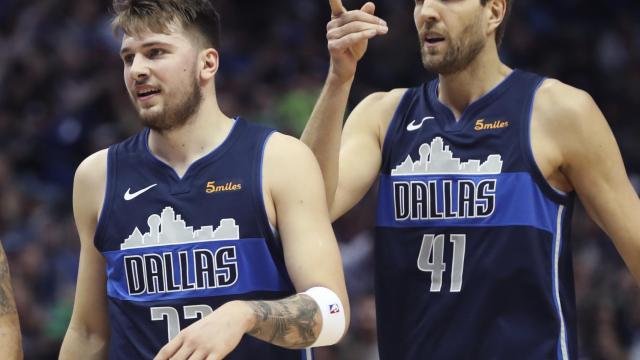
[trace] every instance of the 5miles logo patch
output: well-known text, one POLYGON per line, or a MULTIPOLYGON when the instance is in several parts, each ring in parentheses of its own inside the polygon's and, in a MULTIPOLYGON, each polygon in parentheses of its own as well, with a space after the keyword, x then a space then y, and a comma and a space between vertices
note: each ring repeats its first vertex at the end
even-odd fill
POLYGON ((475 125, 474 130, 477 131, 481 131, 495 129, 500 129, 509 127, 510 123, 507 121, 496 120, 491 122, 486 122, 486 120, 484 119, 480 119, 475 122, 475 125))
POLYGON ((214 181, 211 181, 207 182, 205 190, 207 194, 222 192, 237 191, 242 189, 242 184, 240 183, 235 183, 231 181, 226 183, 222 185, 216 184, 216 182, 214 181))

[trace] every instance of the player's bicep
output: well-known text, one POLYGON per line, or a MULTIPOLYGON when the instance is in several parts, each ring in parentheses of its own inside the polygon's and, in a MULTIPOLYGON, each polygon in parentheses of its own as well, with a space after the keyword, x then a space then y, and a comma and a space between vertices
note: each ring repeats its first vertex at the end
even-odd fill
POLYGON ((585 207, 594 220, 611 236, 615 239, 617 234, 630 224, 635 222, 634 217, 640 216, 640 204, 638 197, 629 181, 617 143, 603 115, 594 102, 586 93, 581 93, 578 110, 573 117, 578 120, 571 125, 572 140, 564 142, 564 150, 565 162, 563 172, 567 175, 585 207))
POLYGON ((265 161, 265 174, 276 210, 277 226, 282 240, 287 270, 297 291, 304 291, 315 286, 323 286, 331 289, 339 295, 344 305, 348 308, 340 254, 330 221, 325 199, 325 193, 320 169, 314 156, 309 149, 297 140, 279 135, 270 141, 265 161))
POLYGON ((339 159, 339 176, 335 199, 330 211, 331 219, 335 220, 352 208, 368 191, 376 179, 382 163, 382 139, 383 139, 398 103, 405 90, 398 89, 387 93, 376 93, 369 96, 356 107, 350 115, 345 125, 342 136, 339 159))
POLYGON ((348 121, 343 134, 339 158, 339 174, 334 203, 332 204, 331 213, 331 219, 334 220, 343 215, 350 209, 357 204, 371 187, 377 175, 381 162, 381 150, 379 144, 371 130, 359 124, 348 121))

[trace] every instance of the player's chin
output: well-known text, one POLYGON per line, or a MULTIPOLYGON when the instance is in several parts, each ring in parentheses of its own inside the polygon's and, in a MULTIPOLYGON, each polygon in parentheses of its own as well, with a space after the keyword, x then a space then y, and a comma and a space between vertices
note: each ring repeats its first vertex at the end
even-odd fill
POLYGON ((438 72, 443 66, 444 61, 443 60, 443 56, 426 55, 424 54, 423 53, 422 60, 423 65, 426 70, 434 72, 438 72))
POLYGON ((164 120, 162 120, 164 117, 161 109, 155 109, 157 108, 149 109, 150 108, 144 109, 140 109, 139 107, 138 111, 140 120, 143 126, 152 128, 156 128, 163 127, 164 120))

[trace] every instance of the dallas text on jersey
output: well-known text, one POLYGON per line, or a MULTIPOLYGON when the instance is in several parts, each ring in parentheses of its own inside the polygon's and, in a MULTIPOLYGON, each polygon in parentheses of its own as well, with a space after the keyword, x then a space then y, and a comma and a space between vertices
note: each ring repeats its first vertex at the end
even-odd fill
POLYGON ((137 295, 228 287, 236 283, 238 279, 238 266, 235 246, 225 246, 212 251, 208 249, 197 249, 186 251, 181 251, 176 254, 172 252, 165 252, 161 254, 130 255, 123 258, 129 295, 137 295), (177 270, 180 276, 174 276, 177 270))
POLYGON ((461 179, 457 180, 437 180, 421 181, 417 180, 407 181, 394 181, 393 185, 395 217, 397 221, 469 218, 481 218, 491 216, 495 210, 496 202, 496 179, 484 179, 476 182, 470 179, 461 179))

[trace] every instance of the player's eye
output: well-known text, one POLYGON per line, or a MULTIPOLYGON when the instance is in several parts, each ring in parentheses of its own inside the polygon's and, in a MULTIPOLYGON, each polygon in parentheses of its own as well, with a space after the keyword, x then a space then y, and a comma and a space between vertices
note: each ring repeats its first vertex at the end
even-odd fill
POLYGON ((134 56, 133 54, 128 54, 123 56, 122 55, 122 60, 124 64, 129 65, 133 64, 134 56))
POLYGON ((149 50, 148 54, 149 58, 155 58, 162 55, 166 53, 163 49, 157 48, 153 48, 149 50))

